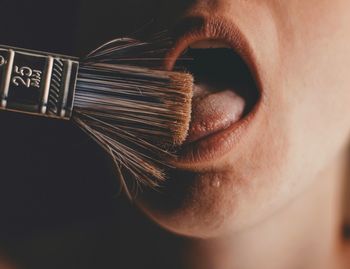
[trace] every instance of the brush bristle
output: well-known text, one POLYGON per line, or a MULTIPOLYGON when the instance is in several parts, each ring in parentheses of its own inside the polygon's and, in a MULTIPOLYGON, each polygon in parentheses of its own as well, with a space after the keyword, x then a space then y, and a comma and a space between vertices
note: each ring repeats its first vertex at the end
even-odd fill
POLYGON ((185 73, 177 72, 171 73, 173 87, 177 89, 183 96, 183 100, 179 101, 182 103, 171 102, 170 105, 171 105, 170 109, 178 114, 178 121, 174 125, 170 126, 173 134, 173 139, 174 137, 173 143, 176 145, 181 145, 185 140, 188 134, 189 127, 191 118, 191 110, 192 106, 191 103, 193 92, 192 90, 194 82, 193 76, 189 74, 185 73))
POLYGON ((135 66, 135 61, 125 61, 133 56, 123 52, 124 49, 135 54, 135 50, 153 60, 159 59, 155 57, 150 57, 149 53, 154 53, 149 43, 139 43, 133 39, 120 39, 120 44, 117 40, 108 43, 92 53, 80 66, 75 95, 73 118, 79 126, 101 145, 111 156, 116 166, 119 177, 128 195, 132 197, 141 185, 156 189, 166 177, 165 168, 169 167, 168 161, 174 157, 174 148, 185 140, 189 128, 193 80, 192 76, 185 73, 165 71, 154 68, 144 67, 141 60, 140 66, 135 66), (122 62, 120 54, 124 57, 122 62))

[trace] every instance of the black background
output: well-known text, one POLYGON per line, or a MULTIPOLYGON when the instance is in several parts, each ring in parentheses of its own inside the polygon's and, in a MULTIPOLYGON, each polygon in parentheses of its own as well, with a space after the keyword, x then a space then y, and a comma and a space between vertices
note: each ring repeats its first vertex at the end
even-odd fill
MULTIPOLYGON (((16 263, 19 268, 47 269, 58 268, 152 268, 179 268, 167 257, 176 250, 170 249, 169 241, 178 246, 182 241, 164 232, 141 215, 118 194, 119 187, 109 160, 101 149, 96 145, 81 131, 69 122, 42 119, 5 112, 0 112, 0 247, 2 254, 16 263)), ((74 1, 70 0, 50 1, 29 1, 9 0, 0 2, 0 43, 30 49, 49 51, 76 56, 81 56, 102 42, 117 36, 136 31, 154 20, 153 12, 145 12, 145 6, 154 4, 144 1, 144 6, 132 7, 141 1, 109 1, 109 7, 104 6, 108 1, 74 1), (129 20, 129 23, 121 25, 128 15, 123 9, 137 8, 140 14, 134 14, 139 20, 129 20)))

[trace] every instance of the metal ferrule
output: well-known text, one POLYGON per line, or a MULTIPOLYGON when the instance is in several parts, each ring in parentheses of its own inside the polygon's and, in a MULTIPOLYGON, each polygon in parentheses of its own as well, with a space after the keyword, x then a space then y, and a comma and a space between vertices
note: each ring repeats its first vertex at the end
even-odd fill
POLYGON ((65 119, 69 119, 72 114, 75 88, 79 65, 78 58, 67 56, 43 52, 34 51, 11 47, 0 45, 0 109, 10 110, 25 113, 65 119))

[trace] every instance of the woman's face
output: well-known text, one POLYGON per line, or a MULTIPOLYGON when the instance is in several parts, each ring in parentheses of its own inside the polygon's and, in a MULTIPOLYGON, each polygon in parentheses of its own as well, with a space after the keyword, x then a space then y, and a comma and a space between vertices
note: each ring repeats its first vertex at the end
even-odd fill
MULTIPOLYGON (((199 51, 198 60, 209 58, 210 53, 219 59, 206 67, 208 76, 215 71, 216 75, 209 79, 197 78, 190 136, 175 166, 177 167, 162 192, 147 191, 138 197, 138 203, 149 216, 162 226, 176 233, 197 237, 217 236, 254 225, 271 215, 314 184, 318 184, 317 177, 336 156, 345 148, 350 130, 350 75, 350 4, 348 0, 254 0, 250 1, 224 0, 169 1, 149 1, 158 6, 157 19, 158 25, 175 28, 177 42, 169 54, 165 64, 170 69, 179 55, 190 46, 194 52, 199 51), (225 56, 228 48, 241 57, 250 71, 248 76, 234 69, 238 64, 229 61, 239 61, 238 57, 225 56), (225 47, 225 53, 210 51, 209 47, 225 47), (254 91, 259 93, 258 100, 248 100, 254 96, 254 91), (249 107, 251 101, 254 105, 249 107)), ((203 60, 200 64, 205 65, 209 61, 203 60)))

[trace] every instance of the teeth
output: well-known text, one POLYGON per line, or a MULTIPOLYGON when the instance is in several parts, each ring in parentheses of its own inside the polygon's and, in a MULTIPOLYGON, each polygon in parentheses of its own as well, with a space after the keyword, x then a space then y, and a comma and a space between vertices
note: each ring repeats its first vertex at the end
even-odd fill
POLYGON ((206 40, 204 40, 196 42, 190 45, 189 47, 193 49, 199 49, 216 48, 230 48, 230 47, 226 42, 218 40, 210 39, 206 40))

